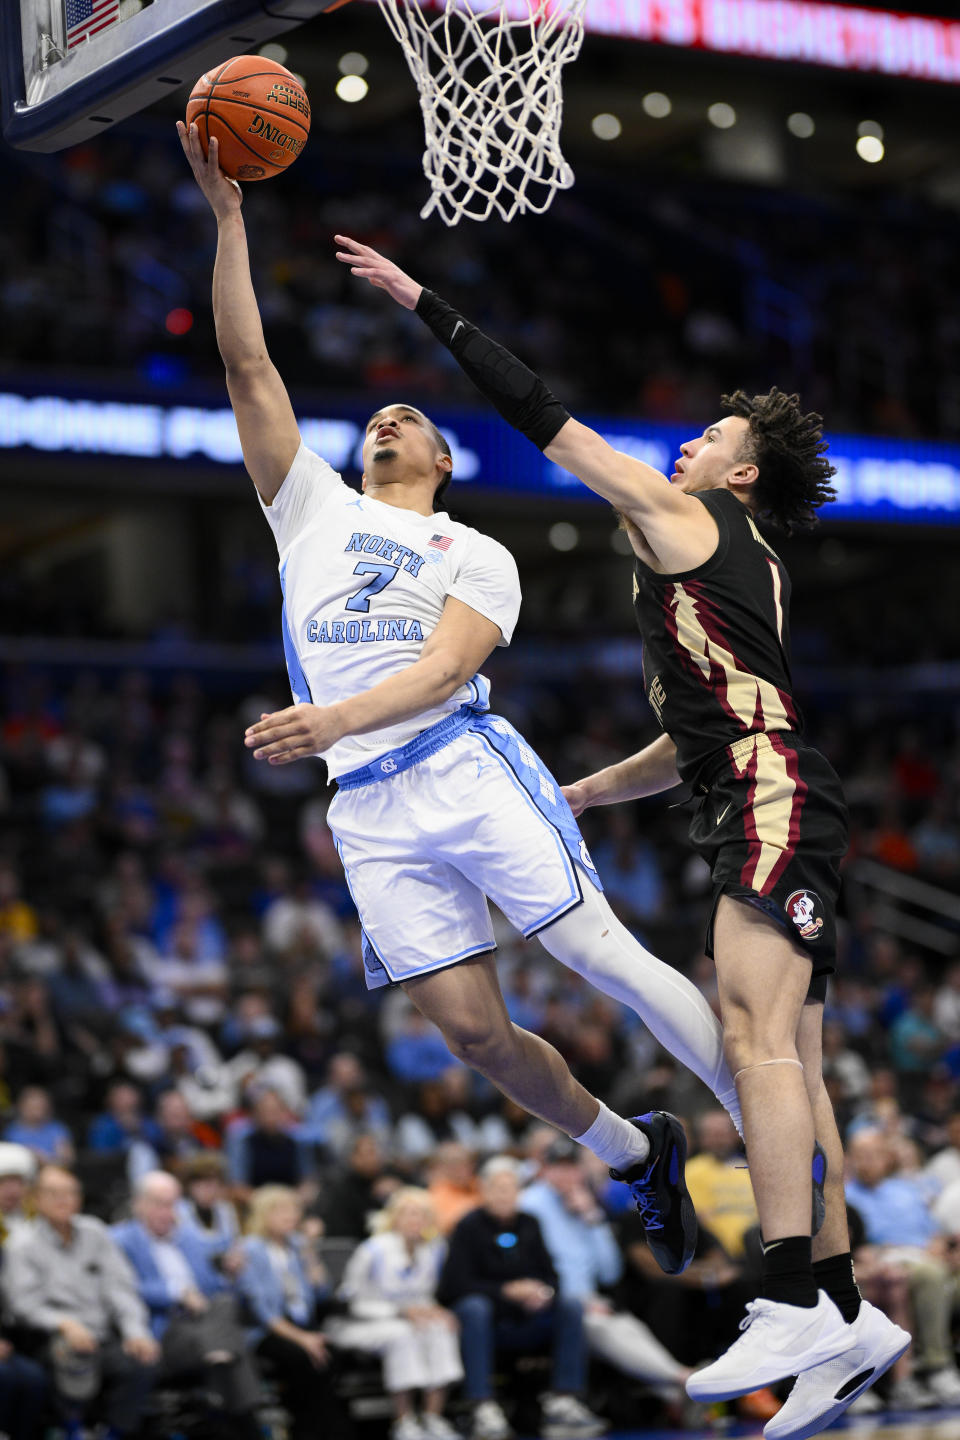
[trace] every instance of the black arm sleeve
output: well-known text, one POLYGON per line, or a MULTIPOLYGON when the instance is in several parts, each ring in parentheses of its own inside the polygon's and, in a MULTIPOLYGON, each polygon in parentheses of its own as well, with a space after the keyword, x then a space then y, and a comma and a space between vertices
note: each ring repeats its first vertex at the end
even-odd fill
POLYGON ((505 420, 544 451, 571 416, 542 381, 510 352, 486 336, 433 292, 423 288, 415 311, 436 336, 451 352, 471 381, 494 406, 505 420))

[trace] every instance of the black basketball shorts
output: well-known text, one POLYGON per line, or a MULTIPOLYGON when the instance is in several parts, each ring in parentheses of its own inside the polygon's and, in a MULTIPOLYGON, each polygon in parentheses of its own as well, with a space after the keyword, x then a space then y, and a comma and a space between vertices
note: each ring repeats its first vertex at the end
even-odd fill
POLYGON ((839 866, 848 845, 847 811, 839 779, 825 758, 792 732, 751 733, 728 747, 695 787, 700 796, 690 826, 690 841, 711 867, 714 893, 705 951, 712 959, 714 922, 719 898, 725 894, 757 907, 807 950, 813 962, 810 999, 822 999, 836 960, 836 906, 840 882, 839 866))

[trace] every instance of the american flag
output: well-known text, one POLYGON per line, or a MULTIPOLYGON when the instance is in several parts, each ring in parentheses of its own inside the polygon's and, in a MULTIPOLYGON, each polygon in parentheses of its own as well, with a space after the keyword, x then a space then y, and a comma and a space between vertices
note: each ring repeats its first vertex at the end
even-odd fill
POLYGON ((64 0, 65 8, 66 34, 67 49, 70 49, 118 21, 120 0, 64 0))
POLYGON ((453 542, 453 537, 434 534, 428 543, 428 548, 435 548, 444 551, 448 549, 453 542))

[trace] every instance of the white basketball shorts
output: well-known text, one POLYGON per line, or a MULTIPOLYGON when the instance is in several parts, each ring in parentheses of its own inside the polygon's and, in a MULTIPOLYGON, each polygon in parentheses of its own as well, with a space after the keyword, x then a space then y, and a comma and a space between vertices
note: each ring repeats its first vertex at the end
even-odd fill
MULTIPOLYGON (((576 822, 556 780, 508 722, 490 714, 472 714, 466 727, 438 749, 405 769, 387 756, 374 763, 387 777, 338 791, 327 813, 364 931, 364 961, 369 989, 434 971, 495 948, 487 896, 522 934, 529 937, 581 903, 583 882, 602 888, 576 822)), ((401 758, 408 745, 390 754, 401 758)))

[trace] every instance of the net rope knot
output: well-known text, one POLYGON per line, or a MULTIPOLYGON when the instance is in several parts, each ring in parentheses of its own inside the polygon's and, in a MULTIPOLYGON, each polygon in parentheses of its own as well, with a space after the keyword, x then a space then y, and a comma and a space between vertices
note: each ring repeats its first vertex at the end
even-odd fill
POLYGON ((582 44, 584 0, 464 0, 443 0, 438 14, 426 14, 419 0, 379 0, 380 8, 400 45, 418 89, 425 134, 424 171, 432 191, 420 214, 425 219, 435 210, 450 227, 464 217, 484 221, 495 211, 507 222, 518 214, 545 212, 557 190, 571 188, 574 176, 560 149, 563 66, 576 58, 582 44))

